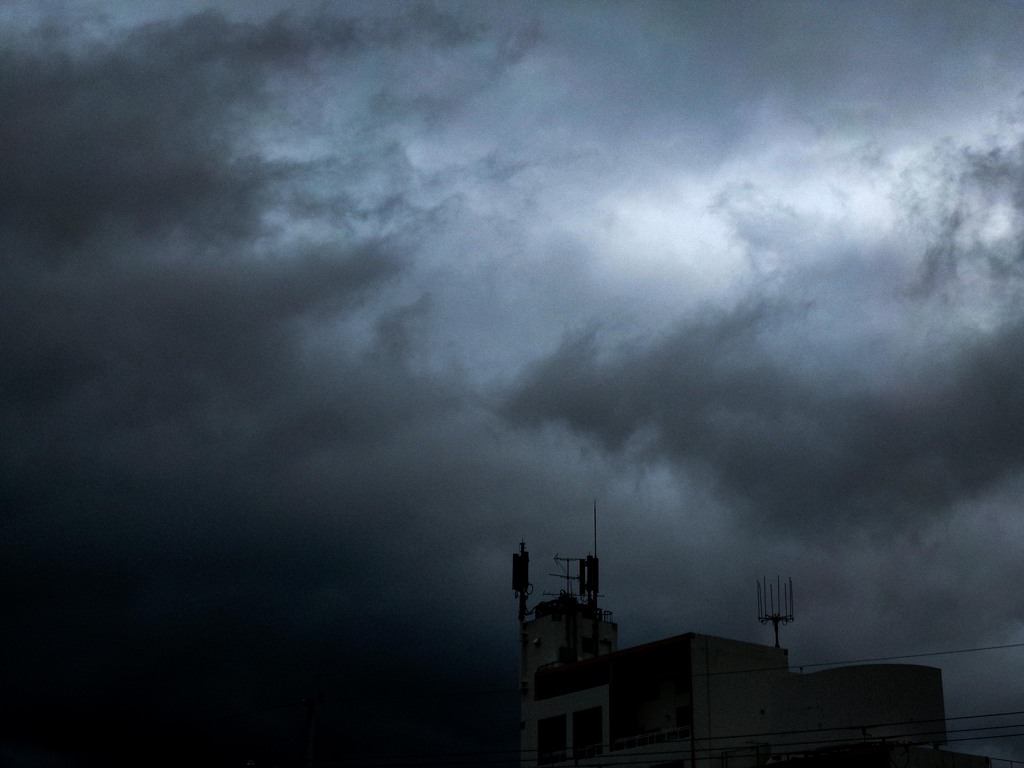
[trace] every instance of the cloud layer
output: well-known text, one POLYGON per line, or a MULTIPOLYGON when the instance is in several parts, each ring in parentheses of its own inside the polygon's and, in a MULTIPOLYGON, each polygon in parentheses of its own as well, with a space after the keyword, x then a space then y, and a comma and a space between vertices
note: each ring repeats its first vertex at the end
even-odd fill
MULTIPOLYGON (((590 512, 597 500, 604 589, 628 643, 691 630, 770 642, 752 617, 755 578, 792 572, 801 610, 786 639, 802 663, 1022 643, 1017 507, 1022 478, 1024 154, 1019 10, 1015 5, 851 8, 813 4, 561 4, 299 7, 258 12, 228 4, 89 4, 58 14, 42 3, 12 2, 0 15, 0 456, 0 527, 6 632, 0 761, 19 766, 197 762, 284 765, 304 754, 304 699, 316 697, 319 760, 481 752, 517 760, 516 631, 507 557, 525 537, 537 562, 593 547, 590 512)), ((944 668, 951 715, 1004 711, 1015 694, 991 669, 1010 670, 1018 656, 953 656, 944 668)), ((537 594, 559 586, 537 565, 537 594)), ((995 740, 986 751, 1012 756, 1017 744, 995 740)))

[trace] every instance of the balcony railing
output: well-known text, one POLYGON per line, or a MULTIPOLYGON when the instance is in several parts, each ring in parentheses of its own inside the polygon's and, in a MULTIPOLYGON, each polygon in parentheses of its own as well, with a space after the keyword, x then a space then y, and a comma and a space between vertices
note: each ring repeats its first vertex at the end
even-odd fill
MULTIPOLYGON (((635 735, 614 740, 610 746, 611 751, 615 751, 649 746, 656 744, 686 740, 690 738, 690 730, 688 726, 674 728, 635 735)), ((571 750, 558 750, 541 752, 538 756, 538 764, 543 766, 566 762, 571 759, 578 760, 597 757, 603 754, 604 744, 595 744, 582 747, 575 747, 571 750)))
POLYGON ((604 752, 602 743, 573 748, 574 758, 578 760, 595 757, 600 755, 604 752))
POLYGON ((612 742, 611 747, 612 751, 648 746, 652 744, 685 740, 690 738, 690 729, 687 725, 680 727, 630 736, 617 739, 612 742))

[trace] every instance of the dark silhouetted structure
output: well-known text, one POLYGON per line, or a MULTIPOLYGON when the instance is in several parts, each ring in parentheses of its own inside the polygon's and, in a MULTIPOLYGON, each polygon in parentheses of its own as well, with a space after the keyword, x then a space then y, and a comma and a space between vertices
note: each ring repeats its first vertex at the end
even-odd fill
POLYGON ((785 584, 778 578, 775 586, 771 585, 766 578, 758 582, 758 620, 763 624, 772 623, 775 637, 775 647, 779 648, 779 624, 786 624, 794 620, 792 580, 790 579, 785 584))
MULTIPOLYGON (((941 671, 935 667, 904 664, 873 664, 839 667, 804 675, 790 670, 786 649, 694 633, 688 633, 627 649, 617 649, 617 627, 608 612, 598 607, 597 557, 560 558, 567 589, 527 610, 524 596, 530 592, 525 543, 513 563, 515 592, 520 596, 521 652, 521 745, 523 766, 657 766, 661 768, 781 765, 875 766, 897 755, 899 765, 924 768, 980 768, 989 764, 987 759, 937 749, 947 740, 941 671)), ((791 607, 791 593, 787 590, 780 616, 791 607)))

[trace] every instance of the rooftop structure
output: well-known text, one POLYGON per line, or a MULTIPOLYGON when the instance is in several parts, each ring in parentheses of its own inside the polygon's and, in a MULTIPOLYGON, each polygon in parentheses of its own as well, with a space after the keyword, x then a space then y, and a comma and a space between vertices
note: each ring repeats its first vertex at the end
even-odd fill
POLYGON ((610 613, 598 607, 597 558, 561 558, 567 589, 528 610, 525 598, 530 592, 525 544, 514 558, 514 588, 520 598, 521 652, 521 766, 657 766, 667 768, 726 766, 742 768, 769 764, 818 765, 875 765, 898 746, 901 766, 982 768, 988 759, 937 750, 947 740, 941 670, 926 665, 874 664, 839 667, 807 674, 790 671, 787 649, 690 632, 628 649, 617 648, 617 628, 610 613), (572 564, 579 563, 579 576, 573 576, 572 564))

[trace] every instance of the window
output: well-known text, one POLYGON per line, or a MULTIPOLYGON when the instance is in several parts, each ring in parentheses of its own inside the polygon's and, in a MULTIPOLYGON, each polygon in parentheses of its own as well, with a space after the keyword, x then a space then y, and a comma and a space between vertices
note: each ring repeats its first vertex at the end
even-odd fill
POLYGON ((573 752, 576 759, 590 757, 601 754, 603 739, 603 727, 602 708, 598 706, 573 713, 573 752))
POLYGON ((540 764, 547 764, 565 759, 567 744, 566 716, 562 714, 557 716, 544 718, 538 721, 538 760, 540 764))

